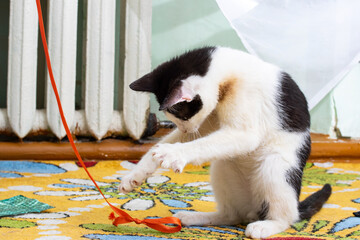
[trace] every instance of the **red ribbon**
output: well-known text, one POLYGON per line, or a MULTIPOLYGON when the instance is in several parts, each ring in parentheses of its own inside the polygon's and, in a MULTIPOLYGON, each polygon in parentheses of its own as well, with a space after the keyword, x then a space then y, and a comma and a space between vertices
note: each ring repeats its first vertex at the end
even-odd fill
POLYGON ((51 82, 52 87, 55 95, 61 118, 64 127, 68 138, 75 154, 81 165, 83 167, 87 174, 94 184, 105 200, 115 213, 116 213, 120 216, 116 217, 114 213, 110 213, 109 219, 113 221, 113 225, 117 226, 117 225, 125 223, 134 222, 137 224, 144 224, 153 229, 166 233, 172 233, 177 232, 181 230, 181 221, 177 218, 173 217, 169 217, 154 219, 148 219, 140 220, 132 217, 124 211, 110 204, 91 175, 87 169, 76 147, 71 134, 64 115, 60 99, 54 78, 49 55, 45 32, 42 13, 40 2, 40 0, 36 0, 37 7, 39 19, 39 24, 42 41, 48 70, 51 82), (174 226, 169 226, 166 224, 171 224, 174 226))
POLYGON ((142 220, 134 218, 133 218, 125 212, 119 209, 113 209, 118 215, 119 213, 119 217, 115 217, 115 214, 113 213, 110 214, 109 217, 110 220, 113 220, 113 225, 117 226, 120 224, 128 223, 130 222, 134 222, 137 224, 144 224, 153 229, 166 233, 173 233, 177 232, 181 230, 181 221, 177 218, 173 217, 169 217, 152 219, 146 219, 142 220), (176 226, 168 226, 165 224, 173 224, 176 226), (120 212, 117 211, 120 210, 120 212))

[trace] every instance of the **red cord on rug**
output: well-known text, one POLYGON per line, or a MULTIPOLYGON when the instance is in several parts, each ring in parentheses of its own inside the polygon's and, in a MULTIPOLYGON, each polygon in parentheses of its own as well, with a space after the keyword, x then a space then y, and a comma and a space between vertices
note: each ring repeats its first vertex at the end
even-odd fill
POLYGON ((173 217, 169 217, 154 219, 148 219, 140 220, 132 217, 124 211, 112 205, 106 198, 93 178, 87 169, 79 153, 78 152, 67 124, 63 111, 59 95, 57 89, 52 70, 48 49, 47 45, 45 32, 42 13, 41 9, 40 0, 36 0, 37 7, 39 19, 39 24, 42 41, 48 70, 50 77, 51 83, 57 102, 62 122, 71 145, 75 154, 81 165, 84 169, 94 184, 105 200, 115 213, 119 215, 117 218, 114 213, 110 213, 109 219, 113 221, 113 225, 117 226, 117 225, 125 223, 134 222, 137 224, 144 224, 153 229, 166 233, 172 233, 177 232, 181 230, 181 221, 177 218, 173 217), (171 224, 173 226, 168 226, 167 224, 171 224))

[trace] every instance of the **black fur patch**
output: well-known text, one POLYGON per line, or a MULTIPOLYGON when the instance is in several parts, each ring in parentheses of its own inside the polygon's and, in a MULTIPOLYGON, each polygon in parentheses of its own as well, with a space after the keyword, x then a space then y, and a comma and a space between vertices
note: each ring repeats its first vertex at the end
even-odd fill
POLYGON ((323 204, 327 201, 330 196, 332 192, 332 188, 329 184, 325 184, 322 189, 314 193, 305 199, 304 201, 300 202, 299 206, 300 220, 309 219, 322 208, 323 204))
POLYGON ((286 180, 294 189, 297 194, 298 199, 299 198, 301 187, 302 180, 303 170, 309 157, 311 150, 311 140, 310 135, 309 133, 303 145, 300 149, 297 150, 298 164, 299 164, 297 168, 293 168, 287 171, 286 180))
POLYGON ((145 91, 154 93, 160 105, 166 105, 165 101, 171 99, 172 95, 176 94, 176 89, 182 85, 181 81, 193 75, 201 76, 205 76, 208 71, 211 61, 211 56, 216 47, 204 47, 187 52, 168 61, 160 65, 150 73, 144 76, 131 84, 130 88, 137 91, 145 91))
POLYGON ((203 105, 202 101, 199 95, 196 95, 192 101, 190 102, 181 102, 174 105, 170 108, 167 111, 172 114, 176 117, 180 119, 185 121, 189 119, 194 116, 194 115, 200 111, 203 105))
POLYGON ((306 98, 289 74, 282 72, 281 77, 280 95, 278 109, 278 113, 280 117, 281 124, 283 129, 290 132, 299 132, 306 131, 310 126, 310 115, 308 109, 306 98))
POLYGON ((267 216, 269 209, 269 203, 265 201, 262 204, 260 211, 257 213, 259 218, 259 220, 265 220, 267 216))

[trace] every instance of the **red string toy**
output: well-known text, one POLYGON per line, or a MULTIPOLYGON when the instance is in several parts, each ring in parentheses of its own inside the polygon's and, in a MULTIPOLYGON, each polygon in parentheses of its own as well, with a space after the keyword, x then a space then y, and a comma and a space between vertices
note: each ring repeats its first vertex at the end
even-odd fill
POLYGON ((144 224, 153 229, 166 233, 172 233, 177 232, 181 230, 181 223, 179 219, 174 217, 169 217, 154 219, 148 219, 140 220, 132 217, 124 211, 112 205, 106 198, 93 178, 87 169, 76 147, 69 129, 64 115, 59 95, 57 89, 53 74, 47 45, 42 13, 41 9, 40 0, 36 0, 37 7, 39 19, 39 24, 42 41, 48 70, 50 77, 52 87, 55 95, 59 110, 62 122, 71 145, 75 154, 81 165, 84 169, 89 177, 110 207, 112 208, 113 212, 109 215, 109 219, 113 221, 113 225, 117 226, 117 225, 131 222, 135 222, 137 224, 144 224), (114 212, 120 216, 117 217, 115 216, 114 212), (167 224, 171 224, 173 226, 168 226, 167 224))

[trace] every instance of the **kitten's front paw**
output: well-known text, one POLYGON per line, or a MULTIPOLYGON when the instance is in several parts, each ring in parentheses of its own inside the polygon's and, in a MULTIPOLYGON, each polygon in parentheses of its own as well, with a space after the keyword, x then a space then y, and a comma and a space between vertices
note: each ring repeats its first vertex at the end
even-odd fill
POLYGON ((204 220, 202 214, 204 213, 194 212, 181 211, 173 215, 173 217, 179 218, 183 226, 199 225, 203 225, 204 220))
POLYGON ((146 178, 146 174, 138 173, 134 173, 132 172, 128 174, 121 178, 121 182, 118 188, 119 192, 125 193, 125 194, 130 192, 135 188, 141 185, 145 178, 146 178))
POLYGON ((157 162, 161 167, 169 169, 173 169, 173 171, 177 173, 181 173, 186 164, 186 162, 183 158, 183 154, 178 150, 178 146, 182 143, 177 143, 173 144, 160 144, 154 147, 152 151, 152 156, 153 160, 157 162))

